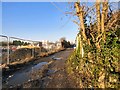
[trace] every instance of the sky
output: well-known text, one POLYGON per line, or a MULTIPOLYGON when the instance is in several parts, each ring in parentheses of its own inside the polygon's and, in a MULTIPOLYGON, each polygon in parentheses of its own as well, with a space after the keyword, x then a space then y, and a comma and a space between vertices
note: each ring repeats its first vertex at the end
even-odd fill
MULTIPOLYGON (((73 22, 74 18, 71 18, 71 15, 66 15, 65 12, 69 12, 70 10, 69 4, 66 2, 53 2, 55 3, 47 2, 2 2, 2 34, 8 36, 12 37, 16 37, 29 40, 38 41, 47 40, 52 41, 54 42, 58 40, 62 37, 66 37, 67 40, 71 41, 75 41, 76 36, 78 32, 78 28, 80 28, 74 23, 73 22)), ((94 4, 89 2, 90 3, 87 3, 88 6, 92 6, 94 4)), ((116 7, 119 5, 115 5, 113 4, 114 7, 116 7)), ((1 3, 0 5, 1 7, 1 3)))
POLYGON ((70 10, 69 6, 68 8, 68 3, 61 3, 39 2, 3 2, 2 5, 2 34, 4 35, 16 37, 25 39, 38 41, 45 40, 53 41, 54 42, 58 40, 62 37, 66 37, 66 39, 70 41, 74 41, 78 32, 78 27, 72 20, 74 19, 70 19, 70 15, 67 15, 63 13, 70 10))

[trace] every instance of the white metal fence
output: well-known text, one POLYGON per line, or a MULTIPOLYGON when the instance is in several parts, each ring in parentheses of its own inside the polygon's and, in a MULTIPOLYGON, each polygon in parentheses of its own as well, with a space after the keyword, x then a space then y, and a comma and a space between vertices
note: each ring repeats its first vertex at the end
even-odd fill
POLYGON ((9 64, 13 62, 18 62, 20 61, 29 59, 39 56, 41 51, 41 47, 39 45, 39 41, 35 41, 22 39, 14 37, 10 37, 2 35, 0 35, 0 48, 1 46, 0 50, 0 54, 1 64, 9 64))
POLYGON ((38 41, 35 41, 23 39, 14 37, 10 37, 2 35, 0 35, 0 57, 1 61, 0 63, 3 64, 19 63, 24 62, 25 60, 25 62, 31 59, 41 56, 45 56, 56 52, 62 49, 60 45, 53 43, 55 44, 49 45, 46 49, 44 43, 42 47, 42 42, 38 41))

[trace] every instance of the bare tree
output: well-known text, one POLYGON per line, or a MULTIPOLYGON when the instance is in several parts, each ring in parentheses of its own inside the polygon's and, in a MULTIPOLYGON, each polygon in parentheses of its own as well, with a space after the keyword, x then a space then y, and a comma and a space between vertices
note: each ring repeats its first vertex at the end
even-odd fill
POLYGON ((83 8, 84 7, 80 6, 80 2, 76 2, 75 5, 76 9, 76 13, 79 18, 80 22, 80 26, 81 30, 80 28, 83 38, 83 40, 86 41, 87 39, 85 32, 84 19, 84 13, 83 8))

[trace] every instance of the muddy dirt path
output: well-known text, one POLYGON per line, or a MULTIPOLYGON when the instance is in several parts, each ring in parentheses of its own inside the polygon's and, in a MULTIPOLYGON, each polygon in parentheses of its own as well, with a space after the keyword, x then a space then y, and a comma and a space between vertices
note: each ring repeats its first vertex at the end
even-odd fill
POLYGON ((69 78, 68 80, 68 76, 66 72, 66 71, 65 67, 66 68, 65 62, 70 55, 73 51, 73 49, 66 49, 65 51, 61 51, 52 55, 48 57, 41 58, 37 60, 31 65, 30 64, 27 68, 27 66, 24 68, 16 72, 9 76, 7 80, 5 85, 3 86, 10 87, 14 87, 18 86, 16 87, 27 88, 31 88, 35 87, 40 88, 60 88, 71 87, 71 82, 69 78))

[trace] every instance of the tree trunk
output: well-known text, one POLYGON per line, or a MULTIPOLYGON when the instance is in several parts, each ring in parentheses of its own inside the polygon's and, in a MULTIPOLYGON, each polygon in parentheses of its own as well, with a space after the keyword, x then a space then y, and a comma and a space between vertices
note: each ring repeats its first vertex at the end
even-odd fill
POLYGON ((98 37, 100 34, 100 28, 101 30, 100 26, 101 28, 100 19, 100 0, 96 0, 96 8, 97 20, 97 27, 98 37))
POLYGON ((76 53, 79 53, 82 58, 84 54, 84 53, 82 39, 81 41, 81 36, 82 35, 78 34, 76 40, 77 40, 76 44, 77 42, 76 49, 76 53))
POLYGON ((81 7, 79 2, 76 2, 75 5, 78 18, 79 16, 80 24, 81 31, 83 38, 83 40, 86 41, 87 39, 85 32, 84 19, 83 15, 83 11, 82 7, 81 7))
POLYGON ((104 24, 106 17, 107 19, 108 7, 108 1, 104 1, 106 2, 102 2, 102 6, 103 6, 102 10, 101 23, 101 28, 103 36, 102 39, 104 42, 104 44, 106 39, 105 30, 105 24, 104 24))

